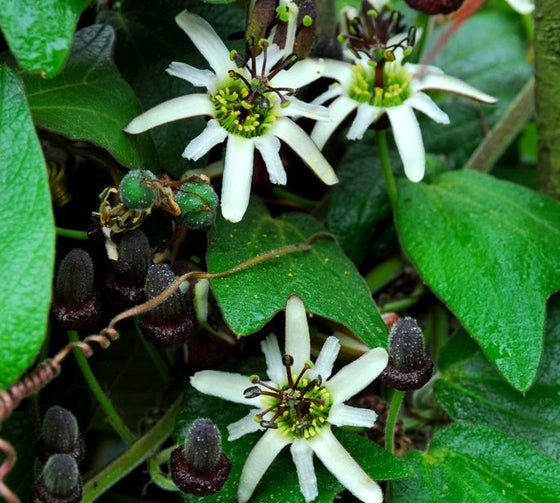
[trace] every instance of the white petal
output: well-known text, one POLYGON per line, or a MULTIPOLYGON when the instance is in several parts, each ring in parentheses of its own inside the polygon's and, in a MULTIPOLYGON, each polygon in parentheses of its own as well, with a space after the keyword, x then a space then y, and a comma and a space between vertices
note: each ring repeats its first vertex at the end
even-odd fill
MULTIPOLYGON (((291 147, 314 172, 322 181, 328 185, 332 185, 338 182, 335 172, 311 138, 301 128, 288 118, 280 117, 275 121, 270 129, 270 133, 274 134, 291 147)), ((330 122, 320 122, 317 124, 325 124, 330 122)))
POLYGON ((236 67, 230 59, 230 53, 219 36, 216 33, 209 23, 201 17, 185 10, 176 16, 175 20, 180 27, 187 35, 201 54, 207 61, 214 71, 218 82, 225 81, 228 76, 228 71, 236 67))
POLYGON ((236 135, 230 134, 227 143, 223 176, 221 200, 222 215, 228 220, 232 222, 237 222, 241 220, 247 208, 249 201, 252 177, 253 167, 254 145, 252 140, 236 135))
POLYGON ((419 182, 423 178, 425 170, 425 152, 420 128, 416 117, 412 108, 405 104, 394 107, 388 107, 386 111, 392 126, 393 133, 398 150, 403 163, 405 173, 409 180, 415 182, 419 182))
POLYGON ((295 118, 304 117, 316 120, 326 121, 330 119, 330 115, 328 110, 326 107, 315 104, 305 102, 294 97, 293 95, 287 98, 289 101, 289 105, 280 109, 282 115, 285 116, 295 118))
POLYGON ((210 370, 206 370, 195 373, 190 379, 191 385, 200 392, 226 400, 245 405, 256 407, 260 407, 261 398, 257 397, 249 399, 244 397, 243 391, 252 386, 252 384, 248 377, 240 374, 210 370))
POLYGON ((155 106, 132 120, 124 129, 125 132, 132 134, 137 134, 148 130, 154 127, 181 119, 202 115, 207 115, 212 116, 214 113, 214 108, 207 94, 191 94, 172 99, 155 106))
POLYGON ((332 395, 334 403, 340 403, 345 401, 363 389, 368 385, 387 367, 388 355, 386 350, 382 348, 376 348, 369 351, 356 360, 345 366, 334 376, 325 383, 325 386, 332 395))
POLYGON ((324 61, 321 59, 306 58, 295 63, 290 69, 280 71, 271 81, 271 85, 277 88, 281 87, 285 87, 296 90, 314 81, 323 76, 324 65, 324 61))
POLYGON ((318 496, 317 480, 313 464, 313 451, 305 439, 295 439, 290 447, 293 461, 296 467, 300 488, 300 490, 304 497, 306 502, 311 502, 318 496))
POLYGON ((448 115, 440 109, 437 105, 429 96, 422 92, 415 92, 410 98, 406 100, 406 104, 422 112, 436 122, 442 124, 449 124, 450 121, 448 115))
POLYGON ((330 104, 328 108, 330 116, 330 121, 318 122, 314 127, 311 133, 311 139, 315 142, 319 149, 322 149, 330 137, 337 128, 351 112, 359 106, 359 103, 342 94, 330 104))
POLYGON ((329 59, 325 59, 323 65, 323 76, 335 80, 341 84, 346 90, 349 89, 353 79, 352 64, 337 60, 329 59))
POLYGON ((365 133, 371 124, 378 119, 383 112, 383 109, 363 103, 358 106, 356 115, 347 134, 347 138, 350 140, 358 140, 362 139, 365 133))
POLYGON ((333 366, 340 350, 340 343, 337 337, 333 336, 329 336, 326 340, 315 362, 314 367, 310 370, 308 374, 311 378, 315 378, 321 376, 323 383, 330 378, 333 366))
POLYGON ((383 500, 383 494, 378 484, 366 473, 337 440, 329 428, 323 428, 320 433, 308 441, 315 453, 330 472, 356 497, 364 503, 381 503, 383 500))
POLYGON ((255 445, 249 454, 242 470, 237 492, 238 503, 246 503, 251 497, 258 483, 274 459, 283 448, 291 442, 290 438, 276 430, 272 429, 268 429, 255 445))
POLYGON ((299 373, 306 361, 310 360, 310 340, 306 309, 304 303, 299 297, 294 295, 287 300, 286 311, 285 348, 285 353, 293 357, 294 361, 293 366, 294 373, 299 373))
POLYGON ((281 145, 279 139, 270 134, 254 138, 254 143, 264 160, 269 176, 270 181, 275 184, 285 185, 287 182, 287 178, 285 170, 279 154, 280 147, 281 145))
POLYGON ((457 78, 442 73, 438 73, 422 68, 422 65, 416 65, 414 77, 410 83, 410 88, 415 91, 434 89, 460 94, 475 100, 490 104, 496 103, 498 99, 482 92, 470 85, 457 78))
POLYGON ((205 129, 187 145, 182 155, 185 158, 193 160, 197 160, 207 153, 212 148, 216 145, 224 141, 227 136, 227 131, 219 125, 218 120, 212 119, 208 121, 205 129))
POLYGON ((521 14, 527 14, 531 13, 534 9, 534 4, 529 0, 506 0, 511 6, 515 10, 521 14))
POLYGON ((373 410, 362 408, 353 407, 342 403, 336 403, 330 409, 328 418, 328 422, 337 426, 346 426, 371 427, 373 426, 377 418, 377 414, 373 410))
POLYGON ((282 360, 282 355, 276 335, 270 335, 261 342, 261 348, 265 357, 267 368, 267 375, 275 384, 283 384, 287 378, 284 366, 282 360))
POLYGON ((233 441, 247 434, 255 432, 263 429, 260 425, 255 419, 255 415, 263 409, 252 409, 248 414, 239 420, 227 426, 229 434, 228 439, 229 441, 233 441))
POLYGON ((214 92, 216 85, 216 76, 209 70, 201 70, 185 63, 177 62, 172 62, 166 70, 171 75, 185 80, 197 87, 206 87, 209 91, 214 92))
POLYGON ((331 99, 339 96, 344 93, 344 88, 337 83, 333 83, 327 90, 312 101, 312 104, 322 105, 331 99))

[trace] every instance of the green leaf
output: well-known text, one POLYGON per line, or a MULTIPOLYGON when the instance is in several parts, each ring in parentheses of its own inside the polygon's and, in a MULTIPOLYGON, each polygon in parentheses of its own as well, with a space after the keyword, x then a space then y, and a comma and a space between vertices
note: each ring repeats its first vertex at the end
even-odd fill
MULTIPOLYGON (((234 441, 228 441, 227 425, 237 421, 249 413, 249 407, 204 395, 191 388, 186 395, 179 412, 174 433, 175 442, 183 444, 188 428, 197 417, 209 417, 221 431, 224 451, 233 464, 231 475, 223 489, 215 495, 203 498, 185 496, 185 500, 190 502, 229 503, 236 501, 237 487, 242 468, 250 451, 262 434, 258 432, 244 436, 234 441)), ((350 433, 339 428, 334 428, 335 435, 354 458, 374 480, 389 480, 410 475, 410 468, 402 460, 391 455, 372 442, 356 434, 350 433)), ((301 503, 305 501, 300 491, 296 472, 289 449, 285 448, 275 460, 264 476, 251 499, 253 503, 266 502, 280 502, 301 503)), ((324 467, 319 460, 315 459, 315 466, 318 482, 319 494, 315 503, 332 503, 336 495, 345 489, 324 467)), ((250 359, 243 362, 242 367, 238 366, 235 370, 247 375, 264 371, 263 360, 250 359)))
POLYGON ((397 225, 404 249, 426 282, 457 316, 470 335, 476 339, 487 356, 514 387, 521 390, 527 390, 534 379, 541 355, 545 318, 545 306, 547 297, 560 288, 560 204, 528 189, 467 170, 443 174, 431 185, 401 182, 396 214, 397 225))
MULTIPOLYGON (((299 251, 276 257, 231 275, 209 281, 227 323, 234 332, 240 335, 252 334, 261 328, 279 311, 284 309, 289 296, 295 294, 302 298, 308 311, 340 323, 349 328, 370 347, 387 346, 387 330, 376 308, 366 284, 354 266, 333 239, 326 236, 314 241, 309 251, 299 251)), ((207 259, 209 272, 222 272, 258 255, 290 245, 305 243, 313 234, 325 232, 320 224, 310 216, 297 213, 287 214, 278 219, 272 218, 262 203, 253 199, 241 223, 233 224, 220 217, 210 237, 210 244, 207 259)))
MULTIPOLYGON (((500 99, 498 105, 482 105, 467 99, 462 99, 451 93, 429 93, 449 116, 451 121, 449 125, 444 126, 418 114, 427 152, 446 154, 449 165, 462 166, 484 137, 486 127, 493 127, 532 74, 532 66, 527 59, 527 44, 521 18, 509 8, 509 12, 484 11, 478 13, 466 20, 440 52, 433 63, 450 75, 461 79, 473 86, 500 99)), ((435 42, 447 25, 435 31, 430 42, 435 42)))
POLYGON ((39 2, 0 0, 0 26, 7 41, 23 70, 32 73, 39 73, 43 76, 48 78, 52 77, 60 71, 68 55, 73 34, 79 14, 89 4, 91 0, 43 0, 39 2))
POLYGON ((490 365, 473 343, 470 343, 465 333, 455 335, 450 341, 440 360, 441 377, 435 385, 437 399, 452 418, 458 421, 487 424, 506 433, 523 439, 555 460, 560 462, 560 418, 558 414, 560 407, 560 298, 557 294, 549 303, 549 314, 543 355, 536 381, 530 390, 522 394, 512 389, 490 365))
MULTIPOLYGON (((117 34, 117 42, 115 48, 115 58, 118 68, 137 94, 145 110, 173 98, 183 95, 202 92, 200 88, 195 88, 186 81, 167 74, 165 70, 172 61, 184 62, 197 68, 209 68, 208 63, 193 46, 188 36, 176 25, 174 17, 186 8, 208 20, 230 49, 242 50, 242 41, 233 42, 226 39, 229 35, 244 29, 246 12, 242 9, 229 5, 209 5, 198 1, 172 0, 151 0, 149 10, 144 0, 124 0, 119 11, 101 11, 97 21, 112 25, 117 34)), ((146 136, 152 136, 157 149, 161 165, 170 173, 179 177, 188 169, 203 166, 203 161, 194 162, 184 159, 181 155, 189 141, 202 132, 205 122, 203 117, 195 117, 163 125, 153 129, 146 136)))
POLYGON ((0 348, 0 390, 9 386, 30 366, 45 336, 51 295, 51 286, 54 257, 55 233, 46 168, 40 145, 34 129, 22 85, 12 71, 4 67, 0 67, 0 136, 0 187, 0 209, 0 275, 2 282, 0 293, 0 348))
POLYGON ((35 76, 23 76, 34 120, 38 126, 75 140, 89 141, 109 151, 119 162, 130 167, 153 169, 156 162, 155 152, 149 137, 135 138, 125 134, 122 130, 131 119, 140 114, 139 104, 131 89, 120 76, 111 58, 111 53, 114 42, 114 32, 109 26, 93 25, 77 32, 73 41, 70 55, 64 70, 56 77, 47 81, 35 76))
POLYGON ((521 440, 512 438, 487 426, 464 424, 457 424, 439 432, 433 439, 427 453, 412 451, 404 458, 414 466, 417 475, 406 480, 393 482, 391 486, 392 503, 419 503, 444 502, 479 503, 483 502, 502 503, 517 503, 521 502, 548 503, 557 502, 560 491, 560 465, 521 440))

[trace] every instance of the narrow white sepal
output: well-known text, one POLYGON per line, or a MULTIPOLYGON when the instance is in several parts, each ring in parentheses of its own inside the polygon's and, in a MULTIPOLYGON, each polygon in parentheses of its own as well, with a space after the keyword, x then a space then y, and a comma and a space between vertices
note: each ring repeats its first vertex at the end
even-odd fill
POLYGON ((333 79, 340 83, 344 89, 348 90, 353 80, 352 64, 337 60, 329 59, 325 59, 323 65, 323 72, 322 76, 333 79))
POLYGON ((164 102, 150 109, 133 119, 123 130, 130 134, 138 134, 160 125, 182 119, 202 115, 213 115, 214 111, 213 106, 207 94, 192 94, 181 96, 164 102))
POLYGON ((388 355, 386 350, 382 348, 374 348, 369 351, 344 367, 335 375, 324 384, 331 394, 333 398, 334 403, 342 403, 363 389, 373 381, 385 368, 388 362, 388 355))
POLYGON ((179 26, 187 35, 201 54, 207 61, 214 71, 218 82, 222 82, 226 80, 228 76, 228 70, 236 68, 230 57, 230 52, 208 22, 201 17, 185 10, 176 16, 175 20, 179 26))
POLYGON ((343 485, 356 497, 364 503, 381 503, 383 500, 383 494, 378 484, 367 474, 338 441, 332 432, 329 428, 323 428, 320 433, 308 441, 311 447, 325 466, 339 481, 343 485))
POLYGON ((346 137, 350 140, 358 140, 362 139, 369 126, 381 116, 383 111, 383 109, 363 103, 358 106, 356 115, 348 132, 346 137))
POLYGON ((521 14, 527 14, 531 13, 534 9, 534 4, 529 0, 506 0, 514 10, 521 14))
POLYGON ((227 136, 227 131, 219 125, 218 120, 212 119, 207 122, 205 129, 187 145, 182 155, 185 158, 193 160, 197 160, 206 154, 214 146, 223 142, 227 136))
POLYGON ((287 378, 282 360, 282 354, 276 336, 271 334, 261 342, 261 348, 265 357, 267 368, 267 374, 270 380, 279 385, 283 385, 287 378))
POLYGON ((332 83, 328 90, 323 93, 316 98, 311 102, 313 104, 322 105, 328 101, 343 94, 344 90, 342 86, 337 83, 332 83))
POLYGON ((258 483, 272 462, 278 454, 285 446, 291 442, 291 438, 273 429, 268 429, 255 445, 249 454, 243 467, 239 482, 237 495, 239 503, 246 503, 251 497, 258 483))
POLYGON ((247 415, 243 417, 239 420, 227 426, 228 432, 229 433, 228 440, 233 441, 238 439, 247 434, 255 432, 263 429, 260 425, 255 419, 255 415, 263 409, 252 409, 247 415))
POLYGON ((283 87, 296 90, 314 81, 323 76, 324 62, 322 59, 307 58, 297 62, 288 70, 281 71, 272 79, 271 83, 274 87, 279 88, 283 87))
MULTIPOLYGON (((270 132, 279 138, 291 147, 325 184, 332 185, 339 181, 332 167, 321 153, 319 149, 312 139, 297 125, 289 119, 280 116, 272 125, 270 132)), ((327 124, 330 122, 320 122, 317 124, 327 124)))
POLYGON ((306 502, 311 502, 317 497, 318 493, 317 480, 313 464, 313 451, 305 439, 298 438, 293 441, 290 450, 291 450, 292 458, 296 468, 301 493, 304 497, 306 502))
POLYGON ((312 369, 307 373, 312 379, 316 378, 320 375, 324 383, 332 375, 332 368, 340 350, 340 343, 337 337, 333 336, 329 336, 324 343, 312 369))
POLYGON ((306 361, 310 360, 310 339, 307 319, 307 315, 304 303, 299 297, 294 295, 289 298, 286 305, 285 324, 285 353, 293 357, 293 373, 299 374, 306 361))
POLYGON ((287 182, 287 176, 279 154, 281 144, 279 139, 272 135, 264 135, 253 139, 255 145, 262 157, 268 172, 270 181, 275 184, 285 185, 287 182))
POLYGON ((241 404, 256 407, 260 407, 260 397, 250 398, 245 398, 243 391, 252 386, 252 384, 248 377, 240 374, 210 370, 205 370, 195 373, 190 379, 191 385, 199 392, 241 404))
POLYGON ((166 70, 167 73, 173 76, 180 78, 189 82, 196 87, 206 87, 210 92, 214 92, 216 87, 216 77, 212 71, 206 69, 202 70, 181 62, 172 62, 166 70))
POLYGON ((421 134, 420 126, 412 108, 405 104, 399 106, 386 108, 386 112, 389 118, 392 128, 393 134, 403 165, 405 174, 410 181, 415 182, 421 181, 425 172, 425 151, 421 134))
POLYGON ((230 134, 228 137, 223 175, 221 199, 221 209, 223 217, 232 222, 239 222, 242 218, 247 208, 249 201, 253 168, 254 144, 253 140, 236 135, 230 134))
POLYGON ((207 321, 208 313, 208 303, 209 283, 209 279, 200 279, 195 282, 194 287, 194 306, 198 321, 202 323, 207 321))
POLYGON ((330 115, 328 110, 326 107, 319 105, 305 102, 294 97, 293 95, 287 98, 289 101, 289 105, 283 108, 280 108, 280 111, 283 116, 295 118, 304 117, 315 120, 325 121, 330 119, 330 115))
POLYGON ((415 92, 406 102, 406 104, 423 113, 436 122, 442 124, 449 124, 450 121, 448 115, 440 109, 434 101, 426 94, 422 92, 415 92))
POLYGON ((316 123, 311 133, 311 139, 315 142, 319 149, 323 148, 329 138, 346 117, 359 106, 359 103, 344 95, 342 95, 337 98, 329 105, 330 121, 322 121, 316 123))
POLYGON ((368 428, 373 426, 377 418, 377 414, 372 410, 350 406, 342 403, 336 403, 330 409, 328 418, 328 422, 337 426, 347 426, 366 427, 368 428))

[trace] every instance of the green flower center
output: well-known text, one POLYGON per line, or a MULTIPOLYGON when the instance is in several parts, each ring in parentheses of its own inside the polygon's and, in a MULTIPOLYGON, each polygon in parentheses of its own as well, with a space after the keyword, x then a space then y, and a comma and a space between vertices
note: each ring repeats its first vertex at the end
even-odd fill
POLYGON ((377 85, 376 78, 376 69, 357 64, 352 67, 353 80, 348 93, 349 97, 360 103, 367 103, 376 107, 394 107, 402 104, 413 94, 409 86, 413 74, 397 63, 389 63, 383 65, 382 72, 382 86, 377 85))
POLYGON ((240 79, 230 77, 224 86, 219 89, 211 98, 215 111, 215 117, 219 124, 230 133, 247 138, 252 138, 266 134, 273 123, 280 116, 280 111, 275 105, 278 98, 275 92, 262 89, 255 87, 251 92, 246 84, 240 79))

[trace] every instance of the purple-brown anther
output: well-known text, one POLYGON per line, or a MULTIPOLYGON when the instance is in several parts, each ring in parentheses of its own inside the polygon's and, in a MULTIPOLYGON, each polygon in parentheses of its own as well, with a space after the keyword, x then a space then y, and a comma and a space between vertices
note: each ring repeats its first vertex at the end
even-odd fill
POLYGON ((185 444, 173 450, 170 459, 170 471, 173 482, 183 492, 200 496, 206 496, 216 493, 223 487, 229 476, 232 464, 222 451, 220 432, 211 420, 206 418, 199 418, 193 422, 185 440, 185 444))
POLYGON ((293 49, 299 60, 304 59, 309 53, 314 41, 317 24, 317 12, 314 4, 312 0, 304 0, 300 3, 297 22, 297 29, 293 49))
POLYGON ((457 10, 460 8, 464 0, 405 0, 410 7, 418 11, 431 15, 444 14, 448 14, 457 10))
POLYGON ((433 370, 433 362, 425 353, 423 337, 421 329, 413 318, 408 317, 398 320, 392 327, 389 337, 389 363, 381 375, 382 380, 388 385, 398 390, 408 391, 422 388, 431 378, 433 370))
POLYGON ((88 253, 81 249, 73 249, 63 258, 59 266, 56 281, 51 309, 51 318, 63 328, 69 330, 81 330, 89 328, 98 319, 100 312, 98 296, 94 290, 94 269, 92 260, 88 253))

